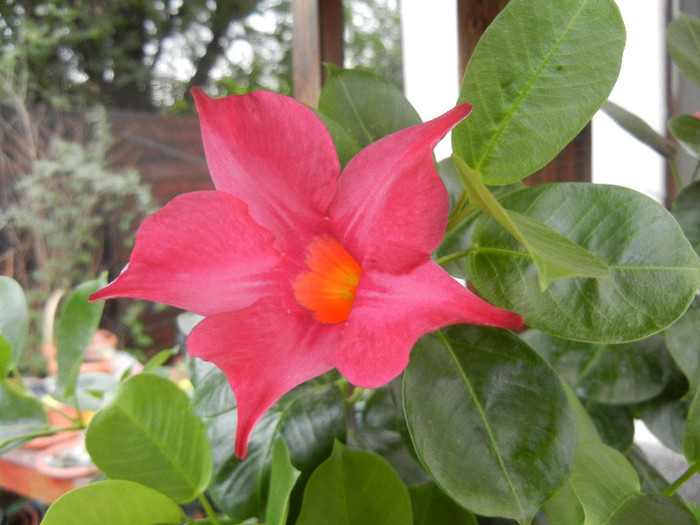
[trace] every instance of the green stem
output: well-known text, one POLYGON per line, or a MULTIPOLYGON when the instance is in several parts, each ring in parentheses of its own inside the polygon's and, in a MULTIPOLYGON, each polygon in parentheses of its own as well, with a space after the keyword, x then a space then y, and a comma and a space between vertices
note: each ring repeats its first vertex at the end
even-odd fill
POLYGON ((206 497, 202 492, 197 497, 205 512, 213 525, 220 525, 216 513, 206 497))
POLYGON ((345 401, 346 406, 348 405, 352 405, 361 400, 370 390, 363 388, 359 387, 355 387, 351 394, 347 398, 345 401))
POLYGON ((435 262, 439 265, 443 266, 448 263, 458 259, 465 258, 474 248, 468 248, 463 250, 462 250, 437 258, 435 262))
POLYGON ((26 439, 30 439, 52 435, 61 432, 66 431, 81 430, 85 428, 83 424, 78 424, 68 427, 51 427, 38 431, 13 437, 0 441, 0 448, 1 448, 15 441, 26 439))
POLYGON ((694 475, 700 470, 700 462, 696 462, 687 469, 676 481, 663 491, 662 495, 669 497, 673 495, 678 489, 694 475))
MULTIPOLYGON (((684 186, 681 176, 678 171, 677 165, 675 159, 670 159, 669 164, 675 182, 679 189, 683 190, 684 186)), ((697 172, 697 167, 696 170, 697 172)))

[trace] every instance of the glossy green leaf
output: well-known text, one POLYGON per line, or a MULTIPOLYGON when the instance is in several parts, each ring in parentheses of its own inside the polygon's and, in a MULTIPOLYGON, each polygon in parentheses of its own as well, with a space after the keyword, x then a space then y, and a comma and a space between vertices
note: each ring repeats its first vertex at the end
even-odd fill
POLYGON ((685 504, 675 499, 657 495, 638 494, 624 503, 613 515, 607 523, 613 523, 617 525, 657 525, 661 524, 688 525, 697 525, 698 521, 685 504))
POLYGON ((616 123, 635 138, 648 146, 661 155, 666 158, 672 158, 675 154, 675 146, 661 134, 657 132, 646 122, 636 115, 608 100, 601 109, 616 123))
POLYGON ((666 328, 681 316, 692 300, 700 283, 700 261, 670 213, 657 202, 630 189, 614 186, 574 183, 558 183, 533 186, 507 195, 501 202, 503 206, 547 225, 604 260, 611 269, 611 275, 602 279, 582 278, 560 279, 552 283, 544 294, 540 292, 536 268, 523 246, 491 218, 483 216, 477 221, 473 235, 474 247, 467 259, 468 279, 488 301, 522 315, 529 326, 562 338, 601 343, 621 343, 645 337, 666 328))
POLYGON ((211 452, 204 425, 193 412, 187 395, 169 380, 152 374, 139 374, 131 377, 121 384, 114 395, 92 419, 86 433, 86 447, 95 464, 110 478, 132 480, 159 491, 179 503, 190 502, 207 488, 212 474, 211 452))
MULTIPOLYGON (((17 364, 25 346, 28 330, 28 314, 26 301, 24 293, 20 285, 14 280, 6 276, 0 276, 0 334, 9 344, 11 351, 11 362, 17 364)), ((4 378, 6 374, 0 374, 0 378, 4 378)), ((0 372, 2 372, 2 368, 0 365, 0 372)), ((9 364, 5 368, 9 368, 9 364)))
POLYGON ((664 339, 669 352, 675 362, 688 380, 691 392, 694 393, 700 389, 700 336, 700 298, 696 298, 681 318, 664 332, 664 339))
POLYGON ((697 253, 700 253, 700 208, 697 203, 700 202, 700 181, 697 181, 680 191, 673 205, 672 212, 684 233, 697 253))
POLYGON ((411 436, 420 459, 436 483, 453 499, 476 514, 510 517, 524 524, 529 522, 542 504, 565 482, 570 473, 576 444, 575 421, 559 378, 548 364, 516 336, 504 330, 469 326, 455 326, 446 330, 439 336, 425 336, 415 347, 404 375, 404 409, 411 436))
POLYGON ((675 498, 641 493, 639 479, 634 468, 624 456, 617 451, 603 444, 582 442, 577 452, 575 464, 570 483, 584 509, 585 515, 585 525, 657 525, 663 523, 686 525, 697 525, 696 520, 682 502, 675 498))
POLYGON ((528 176, 549 162, 574 138, 606 100, 618 76, 625 39, 624 25, 616 5, 612 0, 512 0, 484 32, 469 62, 459 97, 459 102, 470 102, 474 107, 471 115, 456 127, 452 135, 454 152, 488 184, 501 185, 516 181, 528 176))
POLYGON ((585 515, 583 507, 579 501, 570 483, 566 483, 553 497, 544 504, 542 510, 546 516, 547 520, 547 525, 584 525, 585 521, 585 515))
POLYGON ((318 112, 317 114, 325 124, 332 138, 342 169, 346 166, 350 159, 356 155, 362 148, 358 142, 348 130, 340 124, 328 116, 318 112))
POLYGON ((667 45, 669 54, 684 76, 691 81, 700 87, 700 19, 686 14, 680 14, 669 26, 667 32, 667 45))
POLYGON ((634 425, 634 418, 629 409, 625 406, 620 406, 594 403, 587 400, 584 405, 597 430, 602 442, 626 454, 632 448, 635 430, 634 425))
POLYGON ((547 226, 525 215, 503 208, 498 201, 465 163, 453 156, 454 164, 468 194, 470 204, 487 213, 524 246, 537 269, 537 274, 540 291, 544 292, 553 281, 566 277, 587 277, 600 278, 609 275, 610 271, 606 264, 593 254, 547 226))
POLYGON ((289 510, 289 498, 293 487, 299 476, 300 472, 291 465, 288 449, 283 439, 277 439, 273 446, 270 480, 270 487, 265 516, 266 525, 285 525, 287 522, 287 517, 289 510))
POLYGON ((408 488, 411 500, 413 517, 413 525, 434 525, 438 524, 461 525, 478 525, 476 517, 471 513, 461 507, 451 499, 434 483, 430 482, 420 486, 410 487, 408 488))
MULTIPOLYGON (((274 440, 283 437, 289 449, 291 463, 302 472, 297 484, 303 486, 311 471, 330 455, 335 439, 345 439, 346 423, 343 393, 337 385, 318 379, 300 386, 285 395, 262 416, 251 436, 248 455, 244 461, 234 455, 233 438, 237 423, 235 398, 224 374, 212 364, 198 359, 191 359, 192 380, 195 385, 194 407, 196 412, 204 421, 211 444, 214 468, 214 479, 209 490, 217 505, 236 522, 264 514, 268 491, 274 440)), ((290 514, 299 506, 293 493, 290 514)))
POLYGON ((3 378, 0 382, 0 423, 0 454, 4 453, 25 443, 29 439, 14 439, 22 436, 47 429, 49 425, 47 416, 40 401, 30 392, 11 381, 3 378))
POLYGON ((584 509, 586 517, 585 525, 591 525, 617 522, 608 521, 618 508, 628 500, 640 493, 640 486, 636 472, 632 466, 621 453, 610 447, 601 443, 581 442, 577 450, 574 468, 570 481, 572 487, 584 509))
POLYGON ((690 153, 697 157, 700 156, 700 118, 690 115, 679 115, 672 118, 668 121, 668 129, 676 140, 690 153))
POLYGON ((57 378, 57 388, 62 397, 70 397, 73 393, 75 382, 88 347, 99 324, 104 306, 104 301, 91 303, 87 300, 91 294, 106 285, 105 277, 85 282, 77 286, 73 291, 62 309, 55 333, 57 352, 58 373, 57 378))
POLYGON ((320 93, 318 104, 319 111, 337 123, 362 147, 399 130, 421 122, 420 117, 401 91, 389 81, 369 71, 361 69, 342 69, 327 64, 329 74, 320 93))
POLYGON ((406 487, 388 463, 382 457, 370 452, 348 448, 337 441, 331 456, 319 466, 310 478, 306 487, 301 511, 295 525, 318 525, 339 524, 358 525, 362 524, 383 525, 412 525, 411 501, 406 487))
POLYGON ((169 498, 154 490, 134 482, 123 480, 108 480, 94 483, 72 490, 57 500, 48 510, 42 521, 42 525, 92 524, 109 525, 178 525, 184 521, 184 514, 179 506, 169 498))
POLYGON ((689 407, 686 422, 683 451, 686 458, 690 464, 695 463, 700 460, 700 390, 694 397, 689 407))
POLYGON ((530 331, 524 336, 525 340, 543 356, 574 389, 578 395, 593 402, 619 405, 637 403, 651 399, 660 394, 671 379, 673 371, 673 364, 665 348, 662 337, 658 335, 630 343, 616 345, 604 344, 593 344, 557 338, 537 331, 530 331))

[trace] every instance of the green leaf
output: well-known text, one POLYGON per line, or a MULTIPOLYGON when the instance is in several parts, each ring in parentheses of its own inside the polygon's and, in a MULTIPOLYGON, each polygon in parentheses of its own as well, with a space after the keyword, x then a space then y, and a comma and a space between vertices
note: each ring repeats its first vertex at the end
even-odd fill
POLYGON ((309 480, 305 490, 303 504, 296 525, 358 524, 387 525, 412 525, 411 504, 408 491, 386 460, 371 452, 349 449, 337 441, 331 456, 317 468, 309 480))
POLYGON ((639 494, 634 496, 615 512, 608 523, 613 523, 617 525, 656 525, 663 523, 678 525, 697 525, 698 521, 684 503, 675 499, 656 495, 639 494))
POLYGON ((625 40, 625 30, 618 8, 612 0, 512 0, 484 32, 469 62, 458 101, 468 102, 475 106, 470 116, 457 126, 452 133, 453 151, 488 184, 501 185, 523 179, 549 162, 577 135, 607 98, 618 76, 625 40))
POLYGON ((687 414, 684 441, 683 452, 690 465, 700 460, 700 393, 696 393, 691 403, 687 414))
MULTIPOLYGON (((345 439, 346 421, 343 392, 336 384, 324 382, 322 378, 301 385, 284 396, 263 415, 251 435, 248 454, 245 460, 238 459, 234 454, 233 439, 236 427, 236 406, 234 397, 225 375, 213 364, 193 358, 190 362, 192 379, 195 386, 194 406, 196 412, 204 421, 211 444, 214 468, 214 479, 210 488, 210 493, 219 507, 235 521, 241 521, 251 516, 260 516, 264 512, 267 498, 273 449, 273 442, 282 436, 289 448, 292 465, 303 472, 296 485, 303 486, 311 471, 330 455, 335 439, 345 439)), ((297 502, 292 494, 292 512, 297 502)))
POLYGON ((639 479, 633 467, 621 453, 603 444, 583 442, 579 446, 576 456, 576 460, 570 483, 585 511, 585 525, 657 525, 661 523, 670 523, 682 525, 697 525, 697 521, 679 499, 655 495, 641 494, 639 479))
POLYGON ((533 186, 507 195, 500 201, 503 206, 547 225, 604 260, 611 270, 610 276, 603 278, 570 278, 557 280, 541 293, 535 265, 523 246, 490 217, 480 216, 472 236, 474 246, 467 259, 467 270, 471 283, 489 302, 521 314, 529 326, 561 338, 600 343, 621 343, 645 337, 666 328, 680 317, 692 300, 700 283, 700 261, 670 213, 657 202, 630 189, 614 186, 574 183, 558 183, 533 186))
POLYGON ((207 488, 212 473, 211 452, 204 425, 193 412, 187 395, 169 380, 152 374, 139 374, 131 377, 121 384, 114 395, 92 419, 86 433, 86 447, 95 464, 110 478, 125 479, 137 482, 159 491, 179 503, 190 502, 207 488))
POLYGON ((571 470, 576 442, 575 421, 560 380, 548 364, 512 333, 502 330, 464 325, 451 327, 438 336, 425 336, 416 346, 404 374, 404 408, 410 433, 419 457, 433 479, 452 499, 476 514, 509 517, 528 524, 539 508, 566 480, 571 470))
POLYGON ((288 449, 283 439, 277 439, 274 443, 273 448, 270 479, 270 487, 265 516, 266 525, 285 525, 287 522, 287 517, 289 510, 289 498, 293 487, 299 476, 300 472, 291 465, 288 449))
POLYGON ((617 509, 636 494, 640 494, 639 481, 636 472, 632 466, 621 453, 610 447, 601 443, 581 442, 577 450, 574 468, 570 481, 572 487, 583 507, 585 512, 587 525, 610 523, 618 523, 608 521, 617 509))
MULTIPOLYGON (((24 293, 20 285, 14 280, 5 276, 0 276, 0 334, 9 344, 11 351, 11 363, 18 363, 25 345, 28 331, 28 316, 26 300, 24 293)), ((7 374, 0 373, 0 378, 4 378, 7 374)), ((0 366, 0 372, 2 372, 2 366, 0 366)))
POLYGON ((679 115, 672 118, 668 121, 668 128, 672 135, 688 152, 697 157, 700 156, 700 118, 690 115, 679 115))
POLYGON ((606 264, 593 254, 547 226, 524 215, 513 211, 504 209, 468 166, 457 157, 452 156, 455 166, 469 196, 470 204, 477 207, 491 216, 523 245, 536 266, 540 291, 544 292, 553 281, 566 277, 585 277, 600 278, 609 275, 610 271, 606 264))
POLYGON ((104 277, 82 283, 75 288, 63 308, 55 332, 57 351, 58 372, 57 377, 57 389, 63 397, 70 397, 73 393, 75 382, 88 347, 99 324, 104 306, 104 301, 91 303, 87 300, 91 294, 106 285, 106 281, 104 277))
POLYGON ((319 97, 318 108, 319 112, 338 123, 362 148, 385 136, 410 126, 421 123, 420 117, 399 89, 390 82, 369 71, 360 69, 342 69, 327 64, 329 75, 323 86, 319 97))
POLYGON ((542 355, 573 388, 579 396, 593 402, 618 405, 638 403, 657 397, 669 382, 673 373, 673 363, 667 353, 661 336, 654 336, 630 343, 617 345, 603 344, 593 344, 557 338, 541 332, 530 331, 522 337, 542 355))
POLYGON ((683 75, 689 80, 700 86, 700 19, 686 14, 681 14, 668 26, 667 37, 667 45, 669 54, 680 70, 683 75))
POLYGON ((409 492, 411 500, 413 517, 413 525, 432 525, 439 524, 462 525, 478 525, 476 517, 471 513, 461 507, 451 499, 443 492, 439 488, 435 483, 430 482, 417 487, 409 487, 409 492))
POLYGON ((43 525, 65 525, 70 523, 79 524, 122 525, 126 524, 135 525, 177 525, 183 522, 184 516, 181 508, 169 498, 149 488, 134 482, 122 480, 108 480, 94 483, 72 490, 57 500, 48 510, 42 522, 43 525))
POLYGON ((585 515, 583 507, 576 496, 570 483, 567 482, 557 493, 544 504, 542 510, 546 516, 548 525, 584 525, 585 521, 585 515))
POLYGON ((601 109, 616 123, 635 138, 648 146, 661 155, 666 158, 672 158, 675 154, 675 146, 662 135, 658 133, 646 122, 636 115, 608 100, 601 109))
POLYGON ((697 253, 700 253, 700 207, 697 205, 700 200, 700 181, 697 181, 680 191, 673 205, 672 212, 684 233, 697 253))
POLYGON ((348 130, 340 124, 328 116, 317 111, 317 114, 325 124, 332 138, 342 169, 346 166, 350 159, 356 155, 362 148, 358 142, 348 130))
POLYGON ((698 337, 700 324, 700 298, 696 298, 681 318, 664 332, 664 338, 670 354, 675 362, 688 380, 692 395, 700 389, 700 338, 698 337))
POLYGON ((30 392, 9 380, 4 379, 0 381, 0 420, 0 455, 27 442, 30 439, 15 439, 25 435, 44 430, 49 426, 47 416, 40 401, 30 392))

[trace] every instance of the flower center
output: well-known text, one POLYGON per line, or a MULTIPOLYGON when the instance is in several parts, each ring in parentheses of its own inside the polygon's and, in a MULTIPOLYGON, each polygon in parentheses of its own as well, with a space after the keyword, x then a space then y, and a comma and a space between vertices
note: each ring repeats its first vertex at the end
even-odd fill
POLYGON ((298 303, 312 312, 317 321, 328 324, 343 322, 349 315, 353 303, 361 272, 359 265, 337 240, 331 237, 317 237, 307 246, 306 261, 309 270, 298 275, 292 285, 294 295, 298 303))

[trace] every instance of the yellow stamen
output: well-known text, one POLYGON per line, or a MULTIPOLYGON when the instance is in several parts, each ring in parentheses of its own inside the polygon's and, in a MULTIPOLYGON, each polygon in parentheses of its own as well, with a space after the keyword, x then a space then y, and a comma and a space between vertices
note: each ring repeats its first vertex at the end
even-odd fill
POLYGON ((306 261, 309 271, 304 272, 297 276, 293 283, 293 292, 298 303, 314 313, 314 317, 320 322, 328 324, 343 322, 348 317, 354 300, 361 272, 359 265, 337 240, 331 237, 320 237, 315 239, 307 246, 306 261))

